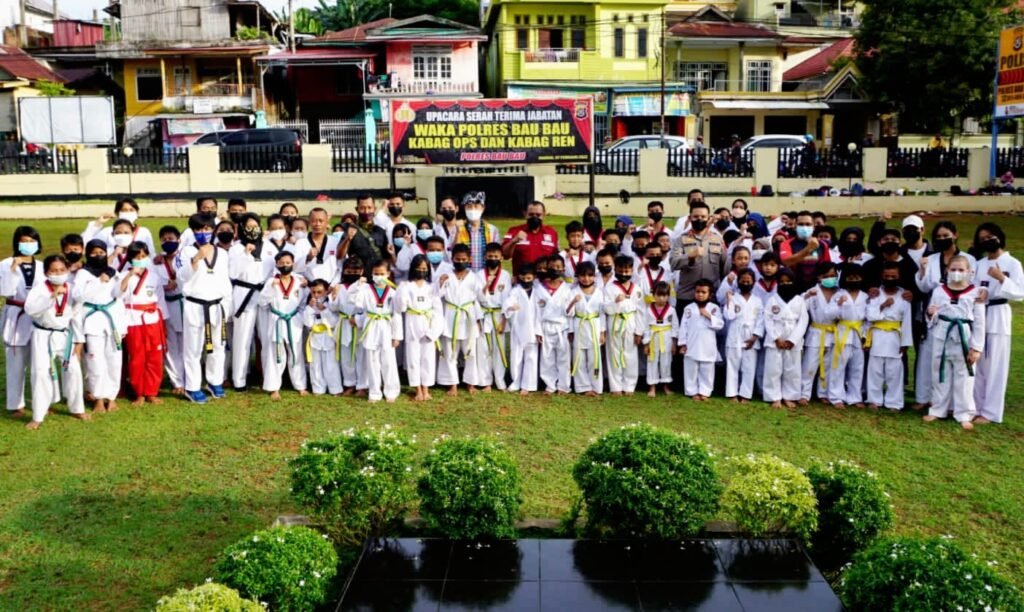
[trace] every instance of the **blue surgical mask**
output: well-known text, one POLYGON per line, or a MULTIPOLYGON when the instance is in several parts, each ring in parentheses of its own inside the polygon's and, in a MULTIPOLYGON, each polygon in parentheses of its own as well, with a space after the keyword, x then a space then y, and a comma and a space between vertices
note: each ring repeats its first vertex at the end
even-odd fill
POLYGON ((39 244, 36 240, 32 242, 22 242, 18 243, 18 249, 20 254, 24 256, 34 256, 38 252, 39 248, 39 244))
POLYGON ((149 268, 150 262, 148 256, 147 258, 132 260, 131 264, 133 268, 149 268))
POLYGON ((338 231, 336 231, 331 234, 333 238, 334 238, 339 241, 341 241, 342 240, 344 236, 344 232, 338 231))
POLYGON ((808 240, 813 235, 814 231, 813 226, 796 226, 796 234, 799 239, 804 240, 808 240))
POLYGON ((426 253, 427 260, 433 265, 437 265, 443 261, 444 256, 443 252, 436 251, 432 251, 426 253))
POLYGON ((209 243, 212 237, 213 233, 212 231, 205 231, 201 232, 194 232, 195 241, 196 245, 201 246, 205 245, 209 243))
POLYGON ((424 241, 430 238, 433 234, 433 230, 429 229, 417 229, 417 235, 418 239, 424 241))
POLYGON ((394 238, 393 241, 395 248, 400 250, 401 249, 405 246, 405 239, 400 237, 398 238, 394 238))
POLYGON ((828 289, 833 289, 837 288, 838 284, 838 277, 830 277, 828 278, 823 278, 820 283, 823 288, 828 289))

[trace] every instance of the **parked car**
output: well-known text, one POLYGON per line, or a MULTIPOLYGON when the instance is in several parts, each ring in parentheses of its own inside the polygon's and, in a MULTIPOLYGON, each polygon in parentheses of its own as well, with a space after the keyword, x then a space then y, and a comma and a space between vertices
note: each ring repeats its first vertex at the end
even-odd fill
POLYGON ((805 146, 806 140, 804 136, 797 135, 775 134, 766 134, 749 138, 741 143, 741 154, 746 154, 749 150, 760 148, 795 149, 801 149, 805 146))
MULTIPOLYGON (((638 158, 640 149, 655 149, 661 147, 662 137, 658 135, 639 135, 624 137, 606 146, 595 151, 594 161, 595 173, 604 174, 634 173, 638 171, 638 158)), ((674 150, 682 147, 684 151, 690 149, 687 140, 683 137, 665 135, 664 140, 664 148, 674 150)))
POLYGON ((212 133, 201 136, 193 145, 206 146, 218 146, 220 150, 222 171, 256 171, 293 172, 301 169, 301 158, 302 136, 298 130, 286 128, 255 128, 212 133))

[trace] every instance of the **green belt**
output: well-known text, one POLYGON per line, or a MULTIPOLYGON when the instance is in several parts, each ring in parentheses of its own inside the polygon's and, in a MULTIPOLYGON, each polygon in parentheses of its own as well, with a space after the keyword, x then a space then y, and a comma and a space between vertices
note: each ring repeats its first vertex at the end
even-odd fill
MULTIPOLYGON (((49 332, 51 338, 53 333, 66 333, 66 341, 64 350, 62 367, 66 371, 70 362, 73 345, 73 335, 70 329, 57 329, 45 327, 34 322, 33 325, 36 329, 49 332)), ((49 369, 52 379, 57 381, 57 372, 54 366, 54 356, 51 344, 48 337, 47 344, 49 369)))
POLYGON ((300 311, 299 307, 289 313, 285 313, 278 311, 270 307, 270 312, 279 318, 275 322, 275 355, 277 363, 281 363, 280 345, 281 341, 280 332, 280 324, 284 322, 287 335, 288 344, 285 352, 289 355, 290 362, 294 362, 295 357, 293 347, 293 332, 290 323, 291 319, 300 311))
POLYGON ((93 315, 99 312, 105 315, 109 323, 115 342, 117 349, 121 351, 121 339, 112 316, 109 310, 118 300, 115 299, 106 304, 85 303, 84 307, 90 311, 84 317, 83 322, 93 315))
MULTIPOLYGON (((364 340, 373 324, 379 321, 391 321, 391 313, 382 313, 368 312, 364 314, 368 320, 363 330, 363 332, 358 338, 361 343, 364 340)), ((352 342, 355 343, 355 337, 352 342)))
POLYGON ((939 379, 940 383, 944 382, 945 374, 945 366, 946 359, 947 341, 954 328, 957 329, 968 375, 974 376, 973 366, 967 360, 970 351, 965 328, 973 322, 965 319, 939 315, 939 319, 949 324, 943 339, 943 348, 940 359, 940 366, 939 379))
MULTIPOLYGON (((453 352, 455 351, 458 343, 457 336, 457 331, 460 318, 463 313, 469 315, 469 309, 475 302, 472 301, 461 304, 448 303, 455 311, 453 319, 452 330, 451 347, 453 352)), ((473 333, 469 332, 471 338, 473 333)))

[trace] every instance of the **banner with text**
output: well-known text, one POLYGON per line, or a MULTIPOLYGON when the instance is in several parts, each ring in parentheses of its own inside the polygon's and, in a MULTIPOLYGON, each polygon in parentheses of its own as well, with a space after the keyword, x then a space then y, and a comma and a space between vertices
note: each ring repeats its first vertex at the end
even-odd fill
POLYGON ((593 99, 555 99, 545 100, 473 99, 468 100, 413 100, 393 102, 391 117, 391 158, 396 165, 464 164, 485 163, 513 163, 517 164, 591 162, 593 145, 593 99))
POLYGON ((995 107, 995 118, 1008 118, 1024 115, 1024 27, 1017 26, 1002 30, 999 43, 998 72, 995 107))

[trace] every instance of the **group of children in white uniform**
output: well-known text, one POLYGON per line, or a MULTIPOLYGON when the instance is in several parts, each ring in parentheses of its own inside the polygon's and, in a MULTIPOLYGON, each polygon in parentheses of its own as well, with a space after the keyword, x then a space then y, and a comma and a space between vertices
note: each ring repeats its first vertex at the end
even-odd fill
MULTIPOLYGON (((72 415, 85 419, 85 401, 95 402, 96 411, 115 410, 123 382, 136 403, 156 402, 165 370, 174 393, 199 403, 224 396, 225 379, 242 391, 250 377, 250 357, 257 349, 264 390, 279 399, 285 375, 298 394, 360 395, 393 403, 400 393, 400 364, 417 401, 431 399, 431 388, 441 384, 452 396, 463 383, 471 394, 496 388, 526 395, 543 387, 546 394, 633 395, 643 369, 650 396, 672 392, 674 355, 681 354, 684 394, 702 402, 715 390, 716 364, 724 364, 724 396, 745 404, 758 392, 775 407, 805 405, 815 396, 830 405, 903 409, 905 350, 912 345, 911 302, 898 263, 881 266, 881 287, 865 287, 863 269, 857 263, 818 263, 815 286, 803 289, 774 253, 760 253, 751 267, 751 250, 737 241, 730 249, 733 268, 722 282, 697 281, 693 301, 675 308, 675 275, 668 264, 665 242, 654 240, 630 254, 603 243, 583 245, 583 226, 576 221, 567 227, 568 250, 519 267, 514 278, 504 267, 500 243, 486 244, 483 269, 470 269, 471 247, 416 235, 416 241, 394 238, 403 281, 384 257, 367 263, 355 256, 341 257, 347 227, 337 227, 318 244, 304 229, 329 223, 327 211, 314 209, 307 220, 293 215, 272 215, 265 226, 237 200, 229 222, 215 219, 216 201, 202 199, 185 235, 169 225, 160 230, 161 253, 156 254, 150 234, 137 224, 138 206, 127 198, 118 202, 114 226, 91 225, 82 236, 68 235, 61 242, 61 254, 35 259, 42 245, 37 231, 25 225, 14 231, 13 256, 0 262, 0 295, 7 298, 1 314, 7 373, 7 410, 17 414, 25 407, 24 379, 30 371, 32 428, 40 426, 50 406, 63 396, 72 415)), ((981 263, 966 255, 932 255, 915 282, 930 295, 925 317, 930 332, 917 357, 930 360, 926 420, 952 416, 964 426, 1000 420, 1008 373, 1010 314, 1008 301, 1024 299, 1024 277, 1019 263, 1005 252, 1005 237, 996 225, 984 224, 975 239, 989 257, 981 263)))

